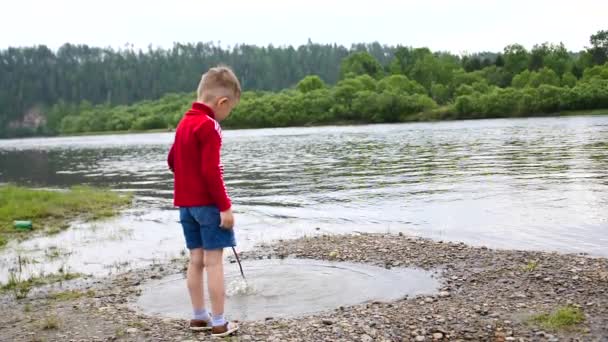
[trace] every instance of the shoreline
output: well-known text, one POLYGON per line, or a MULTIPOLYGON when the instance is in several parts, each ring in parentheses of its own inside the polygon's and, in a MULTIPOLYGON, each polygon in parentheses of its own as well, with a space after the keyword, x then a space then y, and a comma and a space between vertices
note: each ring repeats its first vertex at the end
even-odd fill
MULTIPOLYGON (((324 235, 259 245, 256 249, 242 254, 243 260, 292 257, 298 258, 361 263, 389 268, 398 267, 414 267, 437 271, 441 282, 439 295, 407 298, 391 302, 369 302, 296 318, 274 318, 261 322, 242 322, 239 336, 232 340, 251 341, 409 341, 457 340, 528 341, 558 341, 565 340, 600 341, 608 336, 608 258, 550 252, 499 250, 394 234, 355 234, 346 235, 324 235), (551 312, 563 306, 575 307, 584 314, 584 322, 564 330, 545 329, 531 320, 536 315, 551 312)), ((39 289, 26 299, 16 300, 9 294, 1 295, 0 300, 4 313, 0 319, 0 326, 4 326, 2 337, 13 341, 32 340, 33 336, 41 340, 146 341, 177 340, 211 340, 210 336, 188 331, 183 320, 147 316, 134 309, 133 303, 147 281, 182 272, 187 260, 181 258, 104 278, 74 281, 39 289)))
MULTIPOLYGON (((391 123, 351 122, 337 122, 322 124, 286 126, 274 127, 227 127, 223 128, 224 131, 239 130, 271 129, 276 128, 306 128, 315 127, 348 126, 373 125, 378 124, 399 124, 433 122, 471 121, 478 120, 509 119, 544 118, 573 117, 574 116, 608 116, 608 108, 604 109, 582 110, 572 110, 555 113, 545 114, 532 114, 525 116, 498 117, 460 119, 447 119, 435 120, 431 118, 409 120, 391 123)), ((162 129, 141 130, 133 131, 129 130, 123 131, 112 131, 84 132, 68 134, 50 135, 38 135, 21 137, 5 138, 0 138, 0 140, 14 140, 44 138, 58 138, 81 137, 98 136, 119 135, 142 134, 165 133, 171 133, 175 132, 175 128, 160 128, 162 129)), ((426 114, 423 111, 422 113, 409 115, 413 118, 426 114)), ((429 113, 441 112, 442 108, 439 108, 429 113)))

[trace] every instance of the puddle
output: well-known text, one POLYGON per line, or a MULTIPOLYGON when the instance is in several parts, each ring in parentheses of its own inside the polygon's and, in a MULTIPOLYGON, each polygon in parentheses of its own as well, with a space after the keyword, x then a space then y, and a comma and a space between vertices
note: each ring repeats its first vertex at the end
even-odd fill
MULTIPOLYGON (((226 264, 226 290, 227 294, 226 313, 230 319, 245 320, 263 320, 268 317, 294 317, 312 313, 335 309, 341 306, 353 305, 373 300, 386 301, 396 300, 408 295, 432 294, 438 290, 439 282, 432 272, 417 269, 395 268, 389 270, 384 268, 360 264, 311 260, 290 259, 278 260, 243 261, 243 266, 247 280, 247 287, 243 282, 236 264, 226 264)), ((178 274, 145 284, 136 304, 145 314, 188 319, 192 312, 184 275, 178 274)))

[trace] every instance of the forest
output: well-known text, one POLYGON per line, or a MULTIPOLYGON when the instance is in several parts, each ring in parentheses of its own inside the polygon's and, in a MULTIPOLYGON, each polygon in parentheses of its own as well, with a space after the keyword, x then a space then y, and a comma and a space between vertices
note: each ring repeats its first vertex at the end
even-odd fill
POLYGON ((111 131, 136 131, 174 128, 195 97, 194 91, 202 73, 210 67, 222 63, 234 68, 245 90, 239 105, 224 126, 235 128, 275 127, 351 123, 384 123, 433 120, 514 117, 554 114, 566 111, 585 111, 608 108, 608 31, 600 31, 590 36, 590 46, 583 51, 571 52, 562 44, 539 43, 529 50, 518 44, 511 44, 498 53, 488 52, 460 55, 420 48, 371 44, 357 44, 350 47, 309 43, 298 47, 261 47, 246 45, 223 48, 212 43, 176 44, 170 49, 152 49, 136 51, 131 47, 118 50, 66 44, 55 52, 43 46, 0 50, 0 137, 68 134, 111 131))

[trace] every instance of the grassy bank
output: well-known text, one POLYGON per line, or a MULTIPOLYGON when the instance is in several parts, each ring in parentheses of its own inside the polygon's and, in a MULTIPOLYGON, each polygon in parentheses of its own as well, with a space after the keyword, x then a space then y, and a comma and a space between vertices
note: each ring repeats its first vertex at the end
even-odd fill
MULTIPOLYGON (((60 272, 49 274, 45 274, 37 276, 33 276, 27 279, 21 279, 19 275, 14 273, 11 273, 8 280, 5 284, 0 284, 0 294, 11 291, 16 299, 25 299, 32 288, 80 278, 82 275, 78 273, 72 273, 61 268, 60 272)), ((65 294, 63 295, 58 295, 58 297, 52 299, 60 299, 66 296, 65 294)))
POLYGON ((162 133, 173 132, 174 128, 161 129, 139 130, 130 130, 110 131, 106 131, 84 132, 68 134, 63 134, 59 136, 72 136, 76 137, 81 136, 91 136, 114 135, 137 134, 162 133))
MULTIPOLYGON (((418 122, 447 121, 451 121, 445 117, 449 116, 449 106, 443 106, 438 108, 425 112, 410 115, 406 117, 398 123, 418 122)), ((110 131, 88 132, 65 134, 59 135, 64 137, 79 136, 92 136, 138 134, 163 133, 174 132, 174 129, 152 129, 150 130, 140 130, 136 131, 130 130, 110 131)), ((573 116, 608 115, 608 108, 606 109, 582 110, 570 111, 566 111, 550 114, 534 113, 515 118, 528 117, 544 117, 567 116, 573 116)), ((340 121, 302 125, 294 127, 309 127, 332 126, 357 125, 365 125, 371 123, 362 121, 345 121, 340 121)), ((238 130, 238 128, 228 126, 223 130, 238 130)), ((450 119, 453 120, 476 120, 474 119, 450 119)), ((244 130, 249 128, 240 128, 244 130)), ((491 117, 486 119, 493 119, 491 117)))
POLYGON ((608 115, 608 109, 597 109, 595 110, 579 110, 565 111, 560 113, 561 116, 568 116, 589 115, 608 115))
POLYGON ((0 246, 4 245, 10 240, 30 237, 32 234, 41 232, 49 234, 56 233, 68 227, 70 222, 76 219, 94 220, 115 215, 119 209, 131 203, 131 195, 118 194, 109 190, 86 187, 74 187, 66 191, 37 190, 10 185, 0 186, 0 246), (33 224, 33 230, 16 230, 13 226, 14 220, 31 220, 33 224))

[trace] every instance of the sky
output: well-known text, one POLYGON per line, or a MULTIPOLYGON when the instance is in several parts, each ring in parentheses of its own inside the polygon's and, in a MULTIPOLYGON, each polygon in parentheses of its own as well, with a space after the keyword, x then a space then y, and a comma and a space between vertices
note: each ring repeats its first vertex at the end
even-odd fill
POLYGON ((434 50, 468 53, 484 51, 500 51, 508 44, 519 43, 530 49, 536 43, 548 42, 555 43, 563 42, 569 50, 578 51, 589 45, 589 35, 608 28, 608 1, 602 0, 414 0, 408 1, 386 0, 355 0, 347 1, 325 0, 236 0, 232 1, 182 0, 165 1, 115 0, 96 1, 84 0, 1 0, 0 5, 0 50, 12 46, 29 46, 43 44, 55 49, 67 42, 95 46, 121 48, 130 43, 137 48, 156 47, 171 47, 174 42, 220 42, 225 48, 240 43, 275 46, 304 44, 309 40, 320 43, 336 43, 349 46, 353 43, 378 41, 382 44, 420 47, 425 46, 434 50))

